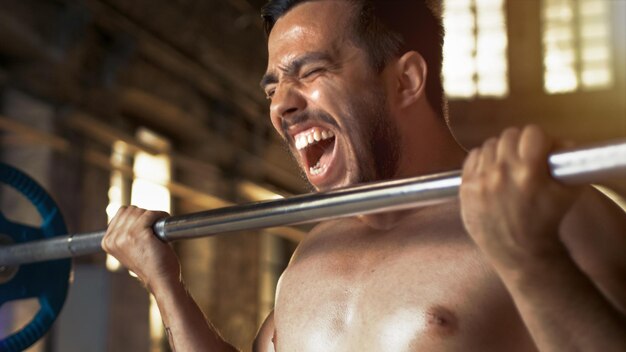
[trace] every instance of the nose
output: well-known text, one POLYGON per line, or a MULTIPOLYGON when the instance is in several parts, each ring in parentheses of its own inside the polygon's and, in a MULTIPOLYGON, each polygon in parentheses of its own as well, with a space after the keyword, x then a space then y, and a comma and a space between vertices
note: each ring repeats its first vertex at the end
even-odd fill
POLYGON ((306 100, 298 89, 292 84, 284 83, 276 87, 270 106, 270 114, 273 120, 277 122, 284 119, 288 124, 291 117, 302 111, 306 108, 306 100))

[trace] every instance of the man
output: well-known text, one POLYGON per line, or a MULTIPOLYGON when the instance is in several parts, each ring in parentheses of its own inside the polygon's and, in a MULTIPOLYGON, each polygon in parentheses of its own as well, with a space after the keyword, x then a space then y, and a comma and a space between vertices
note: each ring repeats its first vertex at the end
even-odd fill
MULTIPOLYGON (((299 245, 277 288, 275 308, 261 328, 253 349, 262 351, 625 351, 626 274, 626 221, 624 213, 591 189, 571 189, 554 182, 547 174, 546 159, 555 144, 535 126, 507 130, 497 139, 491 139, 467 156, 452 137, 445 124, 439 75, 441 60, 441 25, 421 1, 275 0, 265 7, 269 60, 262 86, 271 100, 270 115, 275 128, 287 142, 311 184, 320 191, 363 182, 425 174, 458 168, 465 161, 460 202, 382 215, 371 215, 319 223, 299 245)), ((102 246, 141 278, 158 302, 172 347, 179 351, 234 351, 205 319, 181 283, 179 265, 172 249, 154 238, 150 226, 164 214, 131 207, 122 209, 111 223, 102 246)))

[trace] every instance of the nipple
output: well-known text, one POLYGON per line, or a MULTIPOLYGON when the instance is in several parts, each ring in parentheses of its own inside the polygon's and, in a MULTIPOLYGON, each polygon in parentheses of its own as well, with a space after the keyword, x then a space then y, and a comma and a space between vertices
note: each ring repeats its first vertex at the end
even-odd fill
POLYGON ((449 336, 455 334, 458 330, 458 319, 454 313, 448 309, 442 306, 436 306, 429 309, 426 313, 426 320, 428 327, 438 334, 445 336, 449 336))

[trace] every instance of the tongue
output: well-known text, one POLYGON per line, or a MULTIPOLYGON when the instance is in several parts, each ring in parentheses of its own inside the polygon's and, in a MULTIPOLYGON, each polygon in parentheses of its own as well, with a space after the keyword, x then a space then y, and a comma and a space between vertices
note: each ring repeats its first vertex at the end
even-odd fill
POLYGON ((330 138, 332 139, 323 140, 307 148, 306 152, 307 160, 309 167, 319 167, 325 164, 332 151, 332 147, 334 144, 335 138, 330 138))

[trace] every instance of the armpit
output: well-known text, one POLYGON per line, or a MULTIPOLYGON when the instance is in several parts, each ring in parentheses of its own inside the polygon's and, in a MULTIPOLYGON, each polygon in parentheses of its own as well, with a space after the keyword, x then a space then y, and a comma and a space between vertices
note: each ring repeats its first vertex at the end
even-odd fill
POLYGON ((275 352, 275 348, 276 332, 274 321, 274 312, 272 311, 261 326, 254 341, 253 346, 253 352, 275 352))

